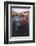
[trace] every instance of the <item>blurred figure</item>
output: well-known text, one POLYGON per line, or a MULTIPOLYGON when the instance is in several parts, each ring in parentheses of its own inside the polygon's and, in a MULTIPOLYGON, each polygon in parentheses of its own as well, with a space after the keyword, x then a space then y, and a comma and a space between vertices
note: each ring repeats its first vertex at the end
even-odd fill
POLYGON ((20 20, 21 26, 19 28, 20 31, 18 31, 23 33, 20 35, 28 35, 29 33, 29 16, 28 12, 22 12, 21 15, 20 20))
POLYGON ((18 27, 20 26, 20 21, 19 23, 20 16, 18 15, 17 14, 14 18, 15 26, 15 30, 18 31, 18 27))

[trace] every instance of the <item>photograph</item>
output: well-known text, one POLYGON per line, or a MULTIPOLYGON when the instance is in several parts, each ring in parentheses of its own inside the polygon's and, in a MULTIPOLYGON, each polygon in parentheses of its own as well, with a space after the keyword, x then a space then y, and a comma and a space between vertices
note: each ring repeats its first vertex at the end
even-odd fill
POLYGON ((14 2, 6 1, 8 2, 4 2, 4 22, 5 20, 4 24, 5 22, 4 29, 4 44, 8 44, 19 43, 31 43, 35 42, 35 3, 31 2, 26 3, 28 2, 14 2))
POLYGON ((9 34, 12 34, 12 36, 29 36, 29 11, 24 11, 24 7, 23 9, 21 8, 13 8, 9 11, 11 12, 10 15, 11 13, 10 18, 10 28, 12 29, 10 29, 12 33, 9 34))

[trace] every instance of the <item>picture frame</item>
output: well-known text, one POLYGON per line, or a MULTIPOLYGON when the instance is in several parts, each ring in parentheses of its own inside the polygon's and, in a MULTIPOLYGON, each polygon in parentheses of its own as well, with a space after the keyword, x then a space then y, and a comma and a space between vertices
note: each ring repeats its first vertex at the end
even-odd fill
MULTIPOLYGON (((15 43, 34 43, 35 42, 35 3, 34 2, 12 2, 12 1, 6 1, 6 2, 4 2, 4 44, 13 44, 14 43, 15 44, 15 43), (18 21, 20 19, 20 21, 22 23, 22 25, 24 24, 24 28, 23 28, 23 25, 21 29, 21 26, 20 26, 20 29, 17 28, 18 26, 16 28, 14 24, 16 23, 16 21, 18 21), (24 14, 24 18, 26 18, 27 16, 25 16, 25 15, 28 15, 28 19, 27 19, 29 24, 25 24, 26 23, 26 20, 23 20, 23 17, 22 16, 23 16, 23 14, 24 14), (13 21, 12 20, 15 20, 15 23, 14 24, 12 24, 13 21), (14 25, 13 27, 11 25, 14 25), (28 25, 25 27, 25 25, 28 25), (18 16, 20 16, 20 18, 18 16), (26 27, 28 27, 27 29, 26 27), (18 16, 15 15, 18 15, 18 16), (13 16, 16 16, 16 17, 13 16), (20 30, 20 33, 19 33, 20 30), (22 14, 22 13, 24 13, 22 14), (16 14, 14 15, 14 14, 16 14), (24 30, 26 30, 24 31, 24 30), (15 19, 14 19, 15 18, 15 19), (21 18, 21 19, 20 19, 21 18), (21 21, 22 20, 22 21, 21 21), (13 29, 13 30, 12 30, 13 29), (18 30, 17 29, 18 29, 18 30), (11 30, 12 30, 12 31, 11 30), (17 32, 18 31, 18 32, 17 32), (23 31, 23 32, 22 32, 23 31)), ((16 24, 16 25, 20 25, 20 24, 16 24)), ((17 22, 17 23, 19 23, 17 22)))

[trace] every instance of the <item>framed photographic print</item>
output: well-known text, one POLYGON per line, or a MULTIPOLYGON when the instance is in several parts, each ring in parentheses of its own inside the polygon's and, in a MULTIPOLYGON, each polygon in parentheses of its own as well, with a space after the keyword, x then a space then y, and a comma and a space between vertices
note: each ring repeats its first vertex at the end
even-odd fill
POLYGON ((5 2, 4 3, 4 22, 5 20, 4 25, 4 43, 6 44, 19 43, 31 43, 35 42, 35 3, 33 2, 14 2, 10 1, 12 2, 8 1, 10 2, 7 1, 5 2))

